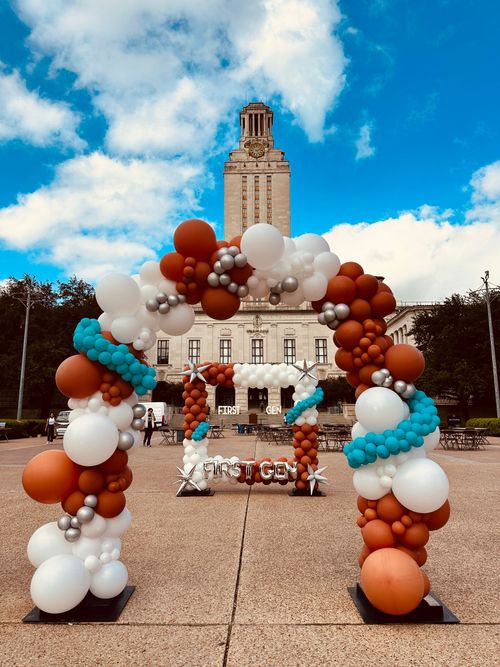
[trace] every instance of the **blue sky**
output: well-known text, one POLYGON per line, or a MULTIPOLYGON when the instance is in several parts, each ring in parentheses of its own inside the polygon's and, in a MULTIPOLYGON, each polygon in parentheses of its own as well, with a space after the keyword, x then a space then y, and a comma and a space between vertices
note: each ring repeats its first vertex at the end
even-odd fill
POLYGON ((387 275, 405 299, 429 300, 479 285, 479 275, 488 267, 498 283, 500 253, 500 51, 497 45, 500 8, 495 2, 459 0, 426 1, 364 0, 337 3, 324 0, 262 0, 245 9, 227 0, 192 2, 148 0, 124 3, 90 0, 83 2, 0 2, 0 279, 29 272, 41 279, 57 280, 73 273, 92 281, 113 267, 132 273, 142 261, 162 255, 170 246, 172 229, 185 217, 202 217, 215 224, 222 237, 223 196, 221 172, 225 155, 238 141, 238 111, 247 100, 264 99, 275 111, 275 143, 286 152, 292 168, 292 234, 314 231, 325 235, 342 260, 360 260, 367 270, 387 275))

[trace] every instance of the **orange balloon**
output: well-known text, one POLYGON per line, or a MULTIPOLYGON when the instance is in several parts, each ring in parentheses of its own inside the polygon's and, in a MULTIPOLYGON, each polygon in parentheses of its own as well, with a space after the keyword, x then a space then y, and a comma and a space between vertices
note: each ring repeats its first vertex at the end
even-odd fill
POLYGON ((253 274, 253 268, 248 264, 243 267, 235 267, 228 272, 230 276, 232 281, 236 282, 237 284, 242 285, 246 283, 249 277, 253 274))
POLYGON ((27 494, 36 501, 47 504, 60 502, 66 498, 78 488, 78 477, 82 469, 69 458, 63 450, 49 450, 38 454, 27 463, 22 474, 22 484, 27 494))
POLYGON ((350 304, 350 318, 354 319, 360 322, 370 317, 372 311, 369 302, 363 298, 355 298, 350 304))
POLYGON ((368 506, 367 501, 364 497, 358 495, 357 500, 357 507, 359 511, 363 514, 365 510, 366 510, 368 506))
POLYGON ((369 600, 377 609, 392 615, 400 615, 408 613, 416 608, 420 603, 424 595, 425 588, 422 574, 416 562, 408 555, 397 549, 385 548, 373 552, 365 559, 361 572, 361 584, 364 592, 369 600))
POLYGON ((377 501, 377 512, 380 518, 389 523, 400 520, 406 510, 402 504, 398 501, 392 493, 389 493, 377 501))
POLYGON ((337 350, 335 357, 335 361, 338 367, 345 371, 349 371, 350 372, 354 371, 353 357, 352 353, 342 348, 337 350))
POLYGON ((229 292, 223 287, 207 287, 204 291, 201 300, 201 304, 204 311, 209 317, 218 320, 225 320, 231 318, 239 310, 240 300, 238 296, 229 292))
POLYGON ((449 519, 450 515, 450 505, 447 499, 444 504, 439 508, 433 512, 423 516, 423 520, 427 526, 430 531, 439 529, 445 525, 449 519))
POLYGON ((163 256, 160 261, 160 269, 163 275, 168 279, 176 282, 182 280, 185 263, 184 256, 176 252, 170 252, 163 256))
POLYGON ((357 388, 360 384, 360 382, 359 375, 355 372, 350 372, 346 374, 346 379, 349 384, 353 387, 357 388))
POLYGON ((359 377, 362 383, 366 385, 373 385, 371 378, 373 372, 378 371, 380 368, 372 364, 368 364, 359 370, 359 377))
POLYGON ((173 239, 175 248, 179 253, 185 257, 192 257, 198 260, 208 260, 217 247, 217 242, 215 233, 213 229, 207 222, 197 219, 191 219, 183 222, 176 228, 173 239))
POLYGON ((356 400, 364 391, 365 391, 370 388, 370 386, 362 383, 361 383, 356 386, 355 395, 356 400))
POLYGON ((392 294, 388 292, 384 291, 380 291, 370 300, 370 304, 374 315, 381 317, 384 317, 390 314, 395 310, 396 306, 396 300, 392 294))
POLYGON ((354 281, 346 276, 336 276, 330 279, 327 286, 326 299, 336 304, 342 303, 346 304, 350 304, 355 297, 355 293, 356 293, 354 281))
POLYGON ((105 477, 102 471, 101 471, 96 468, 89 468, 81 473, 78 480, 78 485, 81 492, 87 495, 90 494, 96 495, 105 488, 105 477))
POLYGON ((98 466, 99 470, 103 472, 105 475, 112 474, 118 474, 122 472, 127 465, 128 461, 128 456, 126 452, 122 450, 117 449, 107 460, 98 466))
POLYGON ((390 346, 385 353, 385 365, 391 372, 394 379, 403 380, 407 382, 413 382, 421 376, 425 368, 425 360, 422 352, 413 346, 405 344, 397 344, 390 346))
POLYGON ((421 570, 421 574, 423 578, 424 582, 424 590, 423 597, 426 597, 430 591, 431 586, 430 581, 426 573, 422 571, 421 570))
POLYGON ((343 276, 347 276, 353 280, 353 281, 363 274, 363 269, 359 263, 353 262, 344 262, 340 267, 338 275, 343 276))
POLYGON ((55 378, 56 384, 60 392, 65 396, 77 399, 81 398, 85 398, 98 391, 102 381, 102 368, 98 363, 90 361, 84 354, 78 354, 69 357, 62 362, 57 369, 55 378))
POLYGON ((366 300, 370 300, 377 292, 379 283, 376 277, 369 274, 363 274, 355 279, 356 292, 356 296, 366 300))
POLYGON ((341 323, 336 330, 335 335, 336 344, 347 350, 352 350, 357 346, 364 333, 363 327, 360 323, 353 320, 348 320, 341 323))
POLYGON ((410 549, 416 550, 426 545, 429 539, 429 530, 426 524, 422 522, 415 523, 406 529, 405 533, 399 536, 399 543, 410 549))
POLYGON ((126 504, 126 499, 124 493, 120 491, 116 492, 112 492, 105 490, 97 495, 98 501, 95 510, 97 513, 106 518, 111 518, 120 514, 123 510, 126 504))
POLYGON ((362 536, 365 543, 371 550, 375 550, 395 546, 396 540, 390 525, 389 525, 380 519, 374 519, 376 520, 369 521, 362 530, 362 536))
POLYGON ((201 262, 201 261, 196 264, 194 271, 194 279, 198 286, 206 286, 208 276, 212 270, 211 266, 206 262, 201 262))

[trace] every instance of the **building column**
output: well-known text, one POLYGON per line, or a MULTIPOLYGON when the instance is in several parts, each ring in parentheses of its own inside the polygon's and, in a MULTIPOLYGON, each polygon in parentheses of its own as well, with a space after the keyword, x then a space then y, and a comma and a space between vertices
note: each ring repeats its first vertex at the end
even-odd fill
POLYGON ((248 388, 244 387, 235 387, 235 404, 240 407, 240 414, 244 414, 248 413, 248 388))

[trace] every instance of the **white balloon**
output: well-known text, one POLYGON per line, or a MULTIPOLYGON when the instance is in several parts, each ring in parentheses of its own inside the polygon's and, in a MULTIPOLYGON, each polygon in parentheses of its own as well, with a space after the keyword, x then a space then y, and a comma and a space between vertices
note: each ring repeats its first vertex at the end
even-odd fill
POLYGON ((103 599, 108 599, 117 596, 123 591, 127 584, 128 580, 128 571, 124 564, 118 560, 112 560, 104 565, 96 573, 92 575, 90 586, 90 591, 97 597, 103 599))
POLYGON ((111 327, 112 321, 112 317, 107 313, 103 313, 98 317, 98 321, 101 327, 102 332, 103 331, 109 331, 111 327))
POLYGON ((134 418, 132 407, 126 403, 122 401, 118 406, 112 406, 108 408, 108 415, 118 429, 123 430, 130 426, 134 418))
POLYGON ((325 276, 327 280, 329 280, 337 275, 340 268, 340 261, 337 255, 331 252, 322 252, 315 257, 314 262, 314 270, 320 272, 325 276))
POLYGON ((118 429, 108 416, 96 413, 89 413, 69 424, 64 435, 64 450, 71 460, 80 465, 87 466, 99 465, 108 459, 116 449, 118 442, 118 429))
POLYGON ((102 565, 101 561, 97 556, 93 555, 89 555, 84 561, 85 566, 91 574, 97 573, 96 572, 101 569, 102 565))
POLYGON ((362 437, 368 433, 368 430, 363 427, 360 423, 361 422, 355 422, 355 423, 352 427, 351 432, 351 436, 353 440, 358 437, 362 437))
POLYGON ((130 512, 126 506, 121 513, 117 516, 107 520, 107 524, 106 529, 104 535, 107 537, 120 537, 124 534, 131 524, 132 520, 132 516, 130 512))
POLYGON ((355 406, 356 417, 363 427, 370 431, 377 433, 382 433, 387 429, 393 429, 405 418, 405 404, 395 392, 387 388, 381 387, 373 387, 364 391, 357 400, 355 406))
POLYGON ((266 296, 269 292, 269 287, 266 280, 257 280, 257 282, 254 286, 253 282, 251 287, 249 284, 249 291, 250 295, 256 298, 262 298, 266 296))
POLYGON ((160 269, 159 263, 155 261, 147 261, 141 266, 139 273, 141 280, 146 284, 156 284, 164 278, 164 277, 160 269))
POLYGON ((90 538, 94 538, 101 537, 104 533, 107 526, 107 522, 105 518, 98 514, 95 514, 93 518, 90 522, 83 524, 80 529, 83 536, 90 538))
POLYGON ((448 478, 442 468, 435 462, 427 458, 412 458, 398 467, 394 476, 392 490, 399 502, 412 511, 420 513, 428 513, 436 510, 443 505, 448 496, 449 488, 448 478))
POLYGON ((147 301, 156 297, 160 289, 155 285, 149 284, 145 284, 140 289, 140 299, 141 303, 145 303, 147 301))
POLYGON ((183 303, 171 308, 167 314, 159 316, 159 323, 162 331, 169 335, 176 336, 182 335, 188 332, 191 328, 194 322, 195 316, 194 310, 188 303, 183 303))
POLYGON ((138 306, 140 301, 140 289, 136 282, 129 276, 117 273, 111 273, 104 277, 98 284, 95 291, 95 295, 97 302, 102 310, 113 316, 119 316, 130 315, 134 313, 138 306))
POLYGON ((321 272, 316 272, 309 277, 302 279, 301 285, 305 299, 311 301, 316 301, 321 299, 325 296, 328 282, 326 277, 321 272))
POLYGON ((87 414, 87 410, 80 408, 74 408, 70 413, 68 417, 68 422, 71 423, 77 419, 87 414))
POLYGON ((162 292, 168 295, 178 295, 176 288, 176 283, 170 280, 163 278, 158 284, 158 291, 162 292))
POLYGON ((284 304, 292 306, 297 306, 301 304, 305 300, 301 285, 299 283, 299 287, 295 291, 290 293, 284 291, 281 295, 281 300, 284 304))
POLYGON ((387 488, 381 484, 379 476, 378 476, 375 468, 370 465, 365 465, 358 469, 356 469, 353 475, 353 485, 358 494, 370 500, 377 500, 387 494, 388 492, 387 488))
POLYGON ((122 316, 124 317, 119 317, 113 320, 111 327, 111 332, 114 338, 121 343, 131 343, 137 336, 141 327, 141 324, 135 316, 122 316))
POLYGON ((160 327, 159 317, 157 312, 152 312, 148 311, 145 307, 141 305, 136 312, 134 317, 135 317, 141 328, 148 328, 157 331, 160 327))
POLYGON ((98 557, 101 552, 101 538, 92 538, 81 535, 79 539, 72 545, 73 549, 72 550, 74 555, 78 557, 84 561, 87 557, 92 555, 98 557))
POLYGON ((89 589, 91 577, 82 560, 74 555, 64 554, 54 556, 43 562, 34 574, 31 583, 31 596, 36 606, 48 613, 63 613, 75 607, 83 600, 89 589))
POLYGON ((285 247, 283 237, 277 228, 271 225, 263 224, 255 224, 246 230, 241 239, 241 252, 246 255, 250 265, 257 269, 265 270, 274 266, 281 258, 284 252, 285 247))
POLYGON ((27 551, 28 558, 34 567, 39 567, 43 562, 56 555, 72 553, 72 545, 64 538, 64 531, 59 529, 56 522, 50 522, 39 527, 33 534, 28 542, 27 551))
POLYGON ((306 252, 310 252, 315 256, 325 252, 330 252, 330 248, 328 242, 323 237, 313 233, 306 233, 292 240, 293 241, 297 249, 306 252))
POLYGON ((438 426, 435 431, 431 433, 424 437, 424 443, 422 449, 428 452, 433 450, 439 445, 440 437, 440 430, 438 426))

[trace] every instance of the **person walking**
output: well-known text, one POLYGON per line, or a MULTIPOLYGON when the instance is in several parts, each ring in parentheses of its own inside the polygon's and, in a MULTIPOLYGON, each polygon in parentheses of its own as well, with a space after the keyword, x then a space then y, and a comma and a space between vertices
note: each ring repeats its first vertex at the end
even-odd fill
POLYGON ((51 412, 46 422, 46 426, 45 430, 47 434, 47 444, 51 444, 53 442, 55 433, 55 417, 53 412, 51 412))
POLYGON ((146 422, 144 431, 144 435, 143 446, 151 447, 151 441, 152 435, 155 425, 155 419, 153 409, 149 407, 146 417, 146 422))

